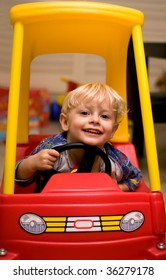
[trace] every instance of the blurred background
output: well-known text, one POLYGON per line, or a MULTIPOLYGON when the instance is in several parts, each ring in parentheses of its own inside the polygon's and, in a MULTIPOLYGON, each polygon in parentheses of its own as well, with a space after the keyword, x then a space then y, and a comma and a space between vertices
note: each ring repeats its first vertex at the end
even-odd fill
MULTIPOLYGON (((80 84, 97 81, 105 82, 105 63, 103 59, 95 55, 77 54, 66 53, 66 54, 43 55, 34 59, 31 66, 30 89, 30 101, 29 99, 30 113, 29 120, 31 133, 47 132, 54 133, 59 131, 59 125, 55 126, 55 122, 58 122, 58 119, 61 105, 66 92, 80 84)), ((94 2, 102 2, 125 6, 138 9, 144 13, 145 21, 143 28, 143 36, 146 49, 148 71, 150 88, 154 105, 153 111, 154 115, 155 128, 160 170, 162 187, 164 192, 166 192, 166 1, 164 0, 135 0, 97 1, 94 2)), ((3 169, 4 149, 7 110, 8 96, 8 91, 10 80, 10 68, 12 44, 13 30, 10 23, 9 12, 10 8, 17 4, 32 2, 43 2, 45 1, 9 0, 1 0, 0 9, 0 176, 2 176, 3 169)), ((136 127, 135 120, 131 118, 130 126, 131 136, 131 141, 135 141, 137 146, 140 166, 147 181, 148 177, 146 166, 146 161, 143 140, 143 136, 141 132, 141 123, 138 124, 139 128, 136 127), (136 141, 132 138, 134 133, 136 141)), ((139 113, 139 106, 132 108, 139 113)), ((139 119, 138 114, 135 118, 139 119)))

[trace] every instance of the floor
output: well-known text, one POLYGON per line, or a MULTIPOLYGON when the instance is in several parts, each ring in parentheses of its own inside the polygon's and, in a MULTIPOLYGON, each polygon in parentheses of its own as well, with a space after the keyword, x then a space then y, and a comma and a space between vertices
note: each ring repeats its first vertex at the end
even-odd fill
MULTIPOLYGON (((159 124, 155 124, 156 141, 157 145, 158 155, 160 172, 161 182, 161 186, 165 199, 165 203, 166 201, 166 123, 163 123, 159 124)), ((148 184, 148 175, 146 163, 146 158, 144 157, 140 159, 139 160, 140 168, 141 168, 145 182, 148 184)), ((3 143, 0 143, 0 180, 1 180, 3 172, 4 157, 5 151, 5 147, 3 143)), ((54 133, 59 132, 60 127, 56 124, 52 123, 47 127, 43 128, 41 131, 41 133, 54 133)))

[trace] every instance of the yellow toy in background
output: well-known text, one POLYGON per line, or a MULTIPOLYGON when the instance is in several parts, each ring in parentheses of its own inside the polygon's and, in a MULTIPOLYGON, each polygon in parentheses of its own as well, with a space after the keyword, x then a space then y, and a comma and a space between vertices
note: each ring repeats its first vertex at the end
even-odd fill
MULTIPOLYGON (((82 85, 77 82, 69 79, 68 79, 64 77, 61 77, 61 80, 66 83, 67 87, 66 93, 67 92, 68 92, 75 89, 77 86, 82 85)), ((63 101, 66 95, 67 94, 62 94, 58 96, 56 100, 59 106, 62 106, 63 101)))
POLYGON ((66 95, 69 91, 73 90, 78 86, 80 85, 78 83, 64 77, 61 77, 61 80, 66 83, 67 86, 66 93, 58 95, 58 97, 51 103, 50 108, 50 119, 53 120, 59 120, 59 118, 61 110, 62 104, 66 95))

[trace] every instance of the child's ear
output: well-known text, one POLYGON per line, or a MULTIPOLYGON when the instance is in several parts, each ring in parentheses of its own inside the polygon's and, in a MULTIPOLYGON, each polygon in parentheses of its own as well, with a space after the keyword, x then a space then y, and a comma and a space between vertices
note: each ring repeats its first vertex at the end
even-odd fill
POLYGON ((111 138, 112 138, 119 126, 119 124, 117 123, 115 123, 112 130, 111 134, 111 138))
POLYGON ((63 131, 68 131, 68 127, 69 129, 68 124, 68 119, 66 114, 62 113, 61 112, 59 120, 63 131))

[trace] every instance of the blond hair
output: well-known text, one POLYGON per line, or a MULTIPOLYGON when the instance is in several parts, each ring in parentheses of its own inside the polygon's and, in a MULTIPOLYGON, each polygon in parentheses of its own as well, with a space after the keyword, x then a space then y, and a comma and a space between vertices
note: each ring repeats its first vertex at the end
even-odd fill
POLYGON ((99 104, 103 103, 108 97, 110 105, 110 106, 115 114, 115 122, 117 123, 121 122, 121 121, 123 117, 127 112, 126 103, 122 97, 113 89, 109 86, 108 85, 97 82, 98 83, 88 83, 78 87, 68 93, 67 94, 63 102, 61 112, 67 115, 70 110, 77 107, 78 105, 83 104, 89 104, 91 101, 96 102, 99 104))

